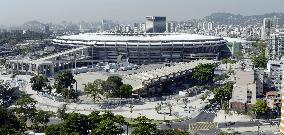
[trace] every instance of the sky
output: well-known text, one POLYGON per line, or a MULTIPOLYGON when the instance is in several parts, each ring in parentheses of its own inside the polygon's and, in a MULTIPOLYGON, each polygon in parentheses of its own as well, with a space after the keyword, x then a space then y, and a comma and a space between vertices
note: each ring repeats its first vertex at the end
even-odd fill
POLYGON ((201 18, 216 12, 223 12, 246 15, 255 15, 274 12, 284 12, 284 0, 0 0, 0 24, 7 25, 12 25, 21 24, 27 21, 36 20, 46 23, 49 22, 60 22, 64 20, 73 22, 88 21, 98 21, 104 19, 109 19, 123 22, 143 20, 145 16, 156 15, 167 16, 167 20, 185 20, 195 18, 201 18))

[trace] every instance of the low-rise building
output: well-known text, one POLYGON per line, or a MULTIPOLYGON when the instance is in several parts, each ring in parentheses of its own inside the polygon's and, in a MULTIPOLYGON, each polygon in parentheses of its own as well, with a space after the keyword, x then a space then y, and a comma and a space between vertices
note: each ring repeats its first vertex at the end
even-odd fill
POLYGON ((252 105, 256 103, 257 95, 261 94, 261 90, 263 90, 263 87, 259 86, 257 85, 262 85, 256 81, 259 76, 262 76, 254 73, 256 72, 254 70, 250 71, 245 71, 239 70, 238 72, 237 70, 234 79, 235 83, 236 82, 234 85, 232 94, 232 98, 230 101, 230 105, 231 109, 240 111, 241 110, 246 110, 250 108, 251 108, 252 105))

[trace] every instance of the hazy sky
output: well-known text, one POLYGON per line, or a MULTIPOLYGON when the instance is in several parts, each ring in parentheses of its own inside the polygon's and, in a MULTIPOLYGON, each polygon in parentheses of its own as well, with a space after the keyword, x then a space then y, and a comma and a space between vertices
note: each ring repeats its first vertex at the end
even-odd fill
POLYGON ((125 21, 144 20, 144 16, 151 15, 160 15, 167 16, 169 20, 182 20, 194 18, 200 18, 209 15, 214 12, 226 12, 246 15, 259 14, 270 12, 284 12, 284 0, 0 0, 0 24, 10 25, 11 24, 20 24, 27 21, 34 20, 38 20, 44 22, 60 22, 64 20, 78 22, 82 20, 85 21, 97 21, 103 19, 111 19, 121 21, 125 21))

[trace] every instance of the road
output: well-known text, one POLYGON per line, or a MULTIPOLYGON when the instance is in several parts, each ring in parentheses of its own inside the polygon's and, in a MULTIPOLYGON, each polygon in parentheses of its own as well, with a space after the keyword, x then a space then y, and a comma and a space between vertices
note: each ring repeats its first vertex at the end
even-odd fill
POLYGON ((198 122, 213 122, 215 115, 216 114, 212 113, 201 112, 198 116, 190 120, 183 121, 181 122, 171 123, 171 126, 166 125, 168 124, 162 124, 158 126, 162 129, 173 129, 178 128, 183 130, 187 130, 185 131, 189 130, 189 124, 195 123, 198 122))

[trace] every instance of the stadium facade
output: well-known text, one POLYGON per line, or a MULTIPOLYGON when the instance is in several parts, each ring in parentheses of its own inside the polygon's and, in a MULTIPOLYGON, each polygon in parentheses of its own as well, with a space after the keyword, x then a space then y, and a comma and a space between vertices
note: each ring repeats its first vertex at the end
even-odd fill
POLYGON ((230 55, 230 52, 227 46, 227 41, 220 37, 198 35, 188 34, 145 34, 134 35, 128 34, 113 34, 91 33, 84 34, 65 36, 59 37, 53 40, 53 44, 60 45, 85 46, 90 46, 88 51, 93 60, 105 61, 108 62, 117 62, 122 61, 125 59, 132 63, 141 64, 153 63, 162 62, 184 62, 199 59, 219 59, 230 55))
POLYGON ((227 46, 227 41, 220 37, 207 36, 187 34, 162 34, 152 33, 135 35, 127 34, 114 34, 92 33, 87 33, 85 34, 62 36, 52 40, 53 45, 69 46, 73 48, 69 50, 50 55, 37 59, 30 60, 30 59, 7 60, 5 66, 8 72, 18 71, 26 73, 37 74, 44 74, 48 76, 52 76, 56 73, 63 70, 68 70, 80 67, 93 65, 99 62, 111 62, 118 63, 127 61, 136 64, 146 64, 168 62, 187 62, 200 59, 205 59, 218 60, 231 55, 229 48, 227 46))

